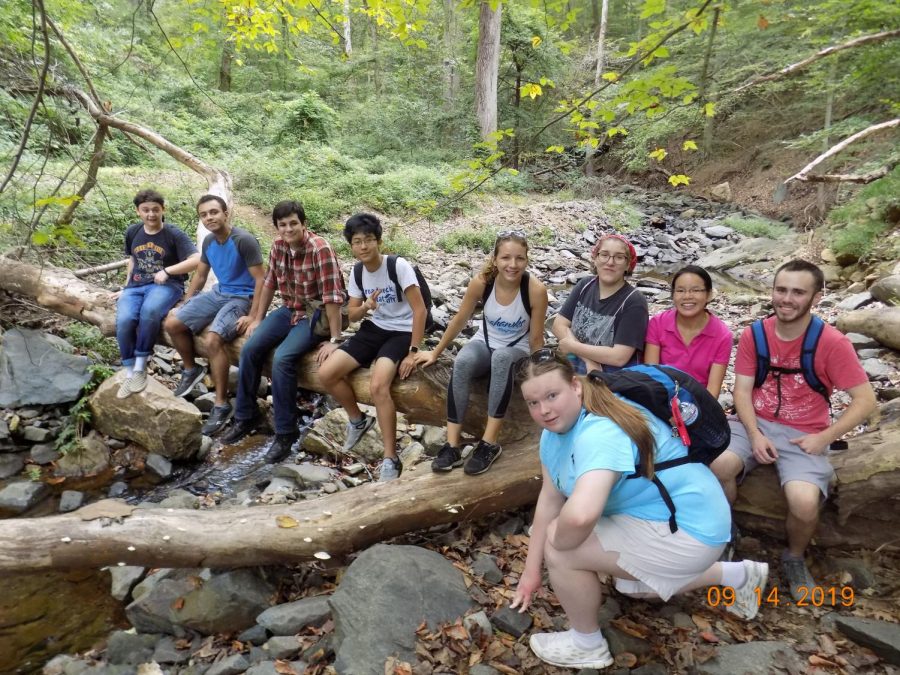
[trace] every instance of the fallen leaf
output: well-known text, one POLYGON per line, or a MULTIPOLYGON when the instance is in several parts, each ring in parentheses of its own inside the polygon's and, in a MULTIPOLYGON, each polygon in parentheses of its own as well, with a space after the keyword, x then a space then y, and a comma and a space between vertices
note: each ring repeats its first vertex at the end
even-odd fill
POLYGON ((709 643, 716 643, 720 642, 720 638, 710 631, 702 631, 699 636, 705 641, 709 643))
POLYGON ((447 637, 458 640, 469 640, 469 635, 465 627, 459 624, 455 624, 448 627, 443 631, 447 637))
POLYGON ((293 528, 298 526, 299 522, 290 516, 285 515, 281 515, 276 517, 276 523, 279 528, 293 528))
POLYGON ((706 618, 701 615, 694 613, 696 614, 692 614, 692 619, 696 626, 702 631, 707 631, 711 629, 711 624, 706 618))
POLYGON ((285 660, 276 660, 275 663, 274 668, 276 672, 282 675, 298 675, 297 671, 292 667, 291 663, 285 660))
POLYGON ((179 597, 172 603, 171 607, 176 610, 180 610, 184 607, 185 601, 183 597, 179 597))
POLYGON ((489 665, 500 672, 509 675, 520 675, 519 671, 502 663, 496 662, 491 662, 489 665))
POLYGON ((50 485, 57 485, 62 483, 67 479, 64 475, 59 477, 54 477, 48 478, 44 481, 50 485))
POLYGON ((626 668, 631 668, 637 664, 637 656, 629 652, 622 652, 615 656, 615 666, 626 668))
POLYGON ((757 25, 760 30, 765 30, 769 26, 769 22, 763 15, 759 15, 757 22, 757 25))
POLYGON ((827 667, 837 668, 839 666, 833 662, 814 654, 808 657, 809 663, 814 666, 827 667))

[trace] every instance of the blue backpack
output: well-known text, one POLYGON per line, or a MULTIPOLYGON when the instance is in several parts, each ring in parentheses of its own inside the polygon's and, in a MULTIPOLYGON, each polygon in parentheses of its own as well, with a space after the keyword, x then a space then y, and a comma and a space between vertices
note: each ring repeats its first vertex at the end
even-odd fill
POLYGON ((799 368, 785 368, 771 365, 769 347, 762 319, 754 321, 751 325, 751 330, 755 345, 756 357, 756 370, 754 388, 760 388, 766 380, 770 372, 776 382, 778 403, 773 416, 778 419, 781 405, 781 376, 801 373, 809 387, 823 396, 830 407, 830 393, 815 372, 814 366, 815 352, 825 326, 825 322, 817 316, 813 315, 804 335, 802 344, 799 368))

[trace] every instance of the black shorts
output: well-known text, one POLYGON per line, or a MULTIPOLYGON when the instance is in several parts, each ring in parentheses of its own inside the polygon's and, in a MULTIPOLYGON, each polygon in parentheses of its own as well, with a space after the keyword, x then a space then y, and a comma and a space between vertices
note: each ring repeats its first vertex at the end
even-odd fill
POLYGON ((345 351, 360 364, 360 367, 369 367, 377 358, 386 357, 397 363, 403 360, 409 353, 412 335, 410 331, 392 331, 383 329, 374 324, 371 320, 365 320, 356 334, 341 345, 340 349, 345 351))

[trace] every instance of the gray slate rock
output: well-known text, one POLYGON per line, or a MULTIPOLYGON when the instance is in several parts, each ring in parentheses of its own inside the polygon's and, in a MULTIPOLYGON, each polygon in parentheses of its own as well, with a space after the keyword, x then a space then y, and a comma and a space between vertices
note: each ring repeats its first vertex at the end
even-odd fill
POLYGON ((279 675, 276 669, 276 663, 273 661, 264 661, 254 665, 246 671, 245 675, 279 675))
POLYGON ((139 566, 116 566, 108 568, 111 575, 111 594, 115 599, 123 602, 128 598, 134 588, 143 577, 147 569, 139 566))
POLYGON ((424 621, 432 628, 443 622, 451 622, 466 614, 473 604, 467 592, 461 572, 439 554, 418 547, 377 544, 364 551, 347 569, 339 587, 330 600, 335 623, 334 648, 336 654, 335 669, 343 675, 382 675, 384 660, 393 653, 410 662, 415 662, 416 628, 424 621))
POLYGON ((894 274, 882 278, 876 281, 869 289, 872 296, 878 300, 887 304, 896 305, 900 304, 900 275, 894 274))
POLYGON ((28 405, 55 405, 78 400, 82 389, 91 378, 88 368, 90 361, 85 357, 64 353, 39 331, 14 328, 5 332, 0 339, 0 407, 16 408, 28 405))
POLYGON ((317 486, 334 480, 339 474, 333 470, 327 467, 310 463, 303 463, 301 464, 281 464, 275 467, 273 471, 273 476, 291 479, 301 486, 317 486))
POLYGON ((877 380, 887 380, 894 371, 891 367, 879 359, 875 358, 869 358, 861 361, 861 364, 864 370, 870 379, 877 380))
POLYGON ((29 509, 38 503, 49 494, 50 490, 46 484, 40 482, 24 481, 19 481, 10 484, 0 491, 0 510, 4 509, 20 513, 29 509))
POLYGON ((175 639, 171 637, 165 637, 157 642, 153 653, 152 660, 159 664, 183 664, 190 660, 191 656, 191 649, 178 649, 175 643, 175 639))
POLYGON ((464 626, 472 637, 479 632, 488 637, 492 635, 493 631, 493 627, 485 611, 482 610, 464 617, 463 622, 464 626))
POLYGON ((0 479, 3 479, 11 477, 21 472, 25 464, 23 457, 19 454, 5 453, 0 455, 0 479))
POLYGON ((70 512, 78 509, 84 504, 85 496, 83 492, 72 490, 64 490, 61 494, 58 508, 59 512, 64 513, 70 512))
POLYGON ((499 671, 491 667, 484 664, 476 664, 469 669, 469 675, 499 675, 499 671))
POLYGON ((616 657, 619 653, 629 652, 638 656, 648 654, 651 650, 651 645, 648 641, 625 633, 611 626, 607 626, 603 631, 608 643, 611 654, 616 657))
POLYGON ((271 607, 262 612, 256 619, 257 624, 263 627, 276 636, 294 636, 306 627, 321 627, 331 616, 331 607, 328 601, 330 597, 322 595, 304 598, 300 600, 271 607))
POLYGON ((887 662, 900 667, 900 625, 871 619, 866 619, 850 616, 838 615, 835 620, 835 624, 839 631, 855 642, 870 649, 887 662))
POLYGON ((123 481, 116 481, 110 485, 108 492, 108 497, 112 498, 116 498, 124 496, 128 490, 128 484, 123 481))
POLYGON ((239 634, 237 639, 242 642, 247 642, 257 646, 261 645, 267 641, 269 637, 268 631, 263 626, 255 625, 239 634))
POLYGON ((179 488, 169 492, 166 498, 159 502, 158 508, 189 509, 193 509, 197 506, 198 500, 197 496, 185 490, 179 488))
POLYGON ((164 479, 171 477, 173 470, 172 462, 160 455, 155 453, 151 453, 147 456, 146 463, 146 467, 152 471, 157 477, 164 479))
POLYGON ((699 675, 734 675, 738 673, 770 673, 783 671, 783 667, 776 667, 776 654, 779 663, 787 662, 793 666, 792 672, 805 672, 806 664, 794 651, 792 646, 783 641, 757 641, 718 647, 715 658, 701 664, 695 664, 693 672, 699 675))
POLYGON ((495 584, 499 584, 503 579, 503 575, 496 562, 495 557, 482 553, 477 553, 474 558, 471 568, 473 574, 477 576, 482 576, 488 583, 495 584))
POLYGON ((294 656, 299 653, 301 646, 299 640, 294 636, 274 636, 263 645, 263 649, 268 651, 270 657, 276 659, 287 659, 294 656))
POLYGON ((517 638, 521 637, 532 625, 533 619, 529 613, 521 613, 505 605, 493 613, 491 621, 496 628, 517 638))
POLYGON ((27 441, 34 443, 44 443, 52 439, 55 435, 53 431, 49 429, 36 427, 37 426, 26 426, 23 431, 23 438, 27 441))
POLYGON ((874 299, 869 291, 864 291, 859 293, 854 294, 847 297, 837 304, 836 309, 843 311, 851 311, 859 308, 867 304, 874 299))
POLYGON ((704 227, 703 231, 706 236, 717 239, 725 238, 734 233, 732 228, 725 225, 711 225, 713 226, 704 227))
POLYGON ((160 636, 147 634, 134 634, 123 631, 116 631, 109 638, 106 650, 106 660, 112 664, 136 665, 150 661, 153 656, 155 645, 160 636))
POLYGON ((245 672, 250 667, 250 663, 244 655, 240 654, 234 654, 214 664, 206 671, 206 675, 239 675, 245 672))
POLYGON ((30 453, 30 458, 33 463, 38 464, 48 464, 56 460, 60 457, 60 453, 55 448, 53 444, 47 443, 32 446, 30 453))

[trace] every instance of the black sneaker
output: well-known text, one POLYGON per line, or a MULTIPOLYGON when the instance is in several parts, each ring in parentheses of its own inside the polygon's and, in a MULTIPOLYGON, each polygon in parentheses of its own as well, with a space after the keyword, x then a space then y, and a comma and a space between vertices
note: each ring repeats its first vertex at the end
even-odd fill
POLYGON ((464 472, 469 475, 477 475, 486 472, 497 458, 502 452, 501 445, 489 443, 481 439, 464 465, 464 472))
POLYGON ((794 558, 783 555, 781 562, 781 580, 783 585, 787 586, 793 599, 797 602, 806 600, 809 596, 816 583, 814 579, 809 571, 803 558, 794 558))
POLYGON ((248 435, 255 432, 260 424, 260 419, 258 416, 247 420, 235 419, 229 431, 222 436, 221 440, 223 444, 227 445, 236 443, 248 435))
POLYGON ((213 436, 220 432, 233 415, 233 407, 227 403, 223 405, 216 405, 211 411, 207 420, 202 427, 201 433, 208 436, 213 436))
POLYGON ((275 439, 264 458, 267 463, 276 463, 284 459, 290 455, 293 445, 300 436, 296 433, 290 433, 286 434, 276 434, 275 439))
POLYGON ((201 381, 207 372, 205 367, 199 365, 189 370, 182 370, 181 379, 173 393, 175 397, 186 397, 193 389, 197 383, 201 381))
POLYGON ((446 442, 440 449, 436 457, 432 462, 431 467, 434 472, 447 472, 452 470, 453 468, 461 466, 463 462, 460 449, 446 442))

